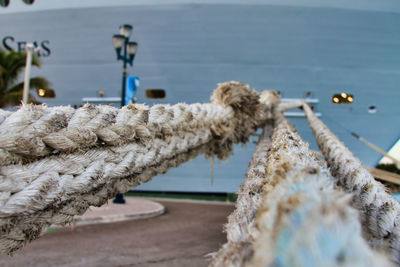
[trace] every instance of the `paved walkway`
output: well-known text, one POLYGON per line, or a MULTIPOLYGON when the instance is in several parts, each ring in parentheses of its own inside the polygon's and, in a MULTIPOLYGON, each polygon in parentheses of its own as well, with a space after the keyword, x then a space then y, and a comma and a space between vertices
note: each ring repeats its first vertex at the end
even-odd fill
POLYGON ((111 223, 83 225, 73 228, 61 228, 46 234, 17 252, 11 257, 0 255, 0 266, 119 266, 149 266, 153 267, 166 266, 207 266, 209 262, 208 254, 217 250, 226 242, 226 237, 223 231, 223 226, 227 221, 227 216, 234 210, 234 205, 221 203, 193 202, 157 200, 165 209, 165 213, 156 217, 138 220, 129 220, 111 223))
POLYGON ((93 207, 89 210, 82 216, 76 216, 74 219, 74 226, 79 225, 91 224, 96 223, 106 223, 122 221, 126 220, 139 219, 149 218, 161 215, 165 212, 164 206, 159 203, 147 199, 141 198, 125 197, 126 203, 124 204, 114 204, 111 199, 107 204, 100 207, 93 207))

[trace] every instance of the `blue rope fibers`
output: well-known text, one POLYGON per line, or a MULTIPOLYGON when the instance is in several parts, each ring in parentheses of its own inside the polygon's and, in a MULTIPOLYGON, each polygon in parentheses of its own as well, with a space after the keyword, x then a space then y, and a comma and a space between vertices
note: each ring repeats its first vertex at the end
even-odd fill
POLYGON ((361 236, 361 228, 356 217, 343 219, 337 211, 335 220, 322 218, 318 221, 309 221, 313 212, 320 210, 319 202, 324 201, 334 203, 334 198, 327 193, 315 192, 319 189, 312 184, 298 183, 292 184, 287 192, 289 196, 300 193, 306 197, 302 202, 288 217, 288 219, 281 228, 275 244, 276 248, 276 255, 273 266, 326 266, 339 265, 343 263, 349 264, 350 263, 354 266, 364 266, 368 265, 368 257, 365 257, 368 248, 361 236), (304 236, 299 239, 299 234, 304 236), (309 224, 315 224, 310 228, 309 224))

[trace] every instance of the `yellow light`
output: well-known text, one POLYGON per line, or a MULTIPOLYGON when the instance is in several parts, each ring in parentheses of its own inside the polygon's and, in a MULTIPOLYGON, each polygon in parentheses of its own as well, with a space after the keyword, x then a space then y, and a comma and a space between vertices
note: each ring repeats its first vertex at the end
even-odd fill
POLYGON ((338 103, 339 102, 339 98, 335 97, 333 98, 333 102, 338 103))
POLYGON ((45 95, 46 91, 45 89, 39 89, 38 91, 38 95, 42 97, 45 95))
POLYGON ((350 96, 347 98, 349 102, 353 102, 353 97, 350 96))
POLYGON ((347 96, 347 94, 345 93, 341 93, 341 96, 344 98, 348 97, 347 96))

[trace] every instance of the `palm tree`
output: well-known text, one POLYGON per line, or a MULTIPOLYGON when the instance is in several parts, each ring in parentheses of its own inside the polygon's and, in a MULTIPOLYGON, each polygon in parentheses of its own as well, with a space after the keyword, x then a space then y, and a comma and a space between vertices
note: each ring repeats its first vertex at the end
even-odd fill
MULTIPOLYGON (((0 48, 0 108, 9 105, 17 105, 21 104, 22 97, 23 93, 23 82, 17 83, 17 79, 23 71, 25 67, 26 59, 26 52, 18 52, 14 51, 6 52, 0 48)), ((46 78, 40 77, 34 77, 30 79, 30 86, 29 90, 40 89, 38 88, 49 89, 50 82, 46 78)), ((32 66, 40 67, 40 63, 39 59, 35 56, 33 56, 32 61, 32 66)), ((29 103, 40 104, 30 92, 29 94, 29 103)))

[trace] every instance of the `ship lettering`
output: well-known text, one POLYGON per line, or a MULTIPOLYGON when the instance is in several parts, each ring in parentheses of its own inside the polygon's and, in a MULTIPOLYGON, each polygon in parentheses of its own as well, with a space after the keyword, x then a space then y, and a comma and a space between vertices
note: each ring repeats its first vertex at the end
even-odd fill
MULTIPOLYGON (((4 48, 9 51, 18 51, 18 52, 26 50, 26 46, 27 42, 25 41, 16 41, 14 37, 10 36, 7 36, 3 38, 2 43, 4 48)), ((50 41, 48 40, 44 40, 39 43, 38 41, 34 41, 33 44, 35 48, 36 48, 40 47, 41 49, 37 52, 37 56, 42 57, 46 57, 50 56, 51 52, 49 45, 50 45, 50 41)))

